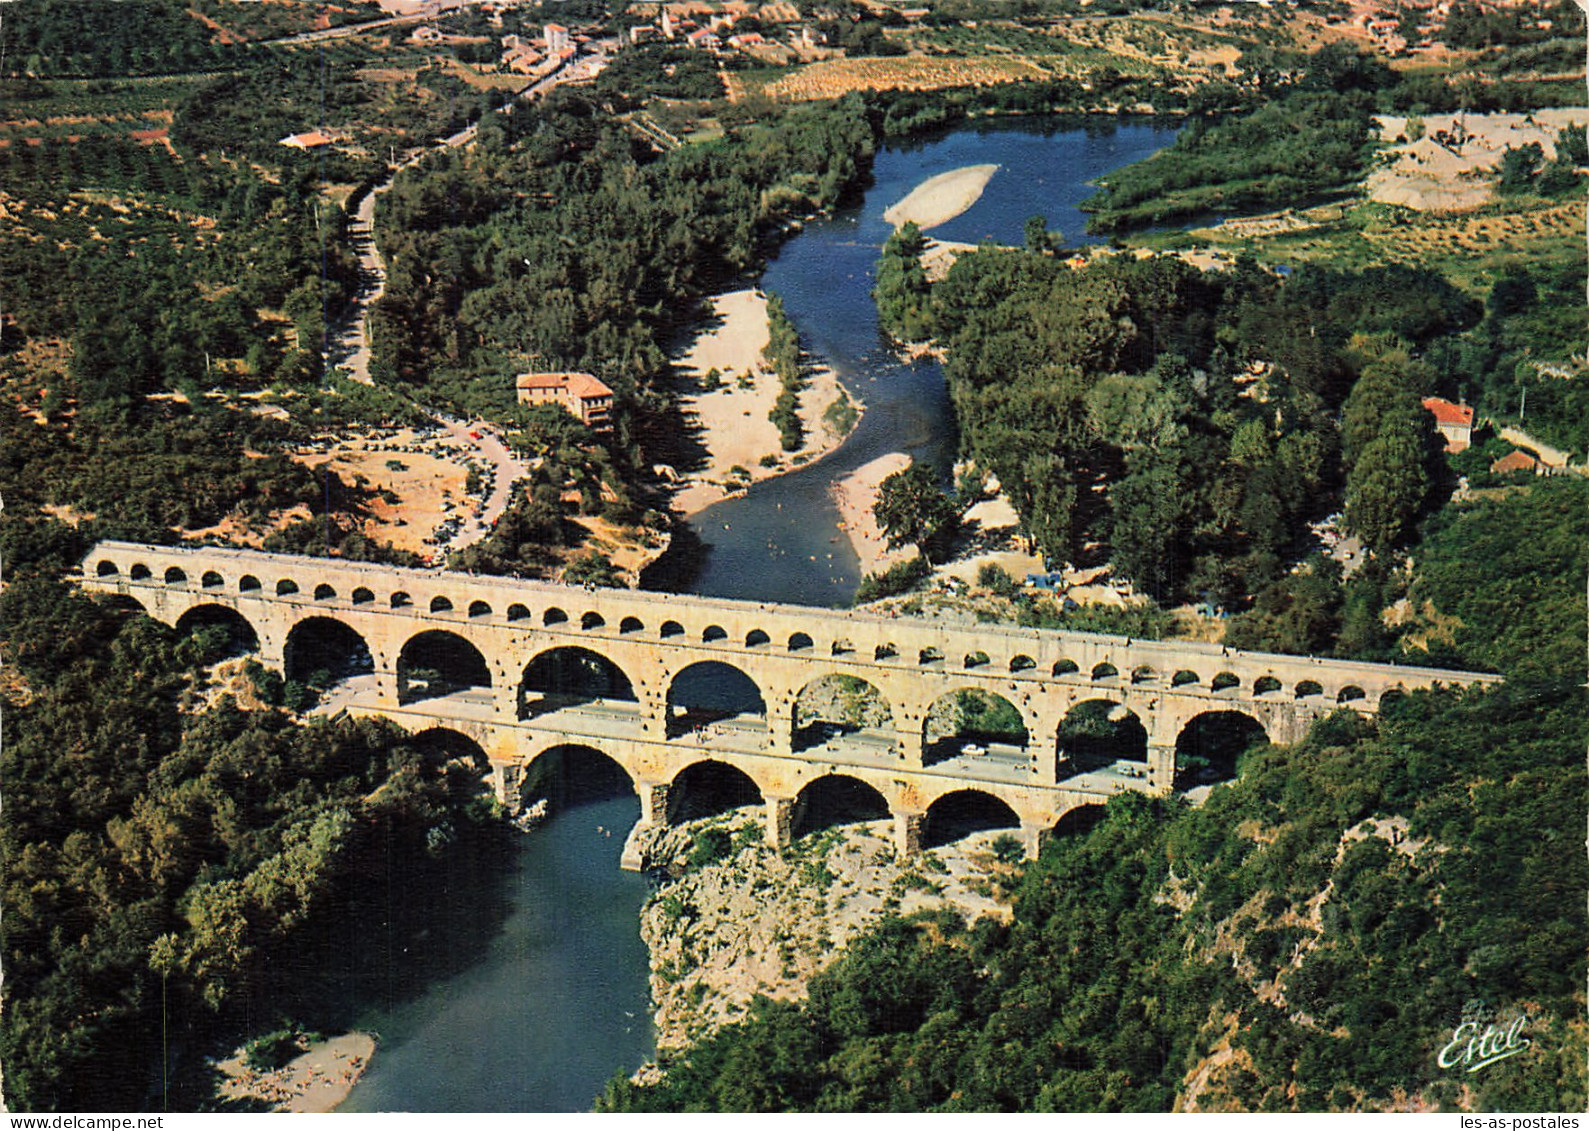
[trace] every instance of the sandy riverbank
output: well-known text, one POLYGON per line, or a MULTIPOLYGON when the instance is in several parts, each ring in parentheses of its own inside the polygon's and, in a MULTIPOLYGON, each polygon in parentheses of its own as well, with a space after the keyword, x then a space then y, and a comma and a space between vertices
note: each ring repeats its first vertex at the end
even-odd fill
POLYGON ((376 1040, 368 1033, 354 1032, 317 1042, 282 1068, 265 1073, 249 1068, 242 1050, 216 1065, 223 1078, 219 1090, 223 1099, 242 1105, 254 1104, 265 1105, 278 1112, 321 1113, 333 1111, 348 1095, 368 1065, 376 1047, 376 1040))
POLYGON ((831 491, 841 515, 842 526, 858 559, 860 572, 864 575, 878 572, 916 554, 914 546, 890 550, 873 514, 882 481, 891 475, 908 467, 912 461, 905 453, 893 452, 870 461, 834 484, 831 491))
MULTIPOLYGON (((1020 582, 1027 572, 1043 570, 1042 557, 1024 550, 1019 539, 1019 519, 1011 503, 998 494, 974 505, 965 513, 957 550, 951 561, 934 567, 933 576, 940 579, 954 577, 971 584, 984 564, 996 564, 1020 582)), ((865 464, 832 486, 833 494, 862 573, 877 573, 916 554, 913 546, 890 551, 873 513, 883 479, 910 466, 911 460, 905 453, 893 452, 865 464)))
POLYGON ((777 427, 768 418, 780 392, 780 383, 761 354, 769 340, 766 296, 758 290, 746 289, 715 296, 708 324, 673 359, 674 370, 684 382, 680 405, 703 452, 703 465, 681 476, 673 504, 684 515, 696 513, 753 483, 819 458, 837 445, 846 435, 823 418, 832 404, 846 396, 833 371, 820 365, 811 370, 798 400, 805 441, 799 451, 783 452, 777 427), (711 388, 707 375, 717 369, 717 387, 711 388))
POLYGON ((1441 114, 1422 117, 1423 136, 1408 141, 1409 118, 1390 116, 1378 118, 1386 147, 1382 152, 1384 164, 1369 175, 1366 186, 1370 199, 1422 211, 1454 211, 1478 208, 1490 200, 1496 177, 1494 170, 1508 149, 1539 143, 1547 161, 1555 157, 1555 138, 1566 127, 1582 128, 1589 119, 1589 108, 1550 108, 1526 114, 1441 114), (1434 139, 1440 133, 1467 137, 1459 143, 1444 145, 1434 139))
POLYGON ((886 210, 883 219, 896 227, 912 221, 924 230, 945 223, 970 209, 980 197, 999 166, 994 163, 964 167, 931 177, 919 185, 903 199, 886 210))
POLYGON ((946 278, 955 261, 962 255, 977 250, 977 245, 961 242, 940 240, 928 238, 920 260, 924 272, 930 282, 937 283, 946 278))
POLYGON ((986 565, 996 565, 1021 584, 1027 573, 1043 571, 1044 567, 1042 556, 1026 551, 1020 539, 1019 518, 1012 504, 1000 494, 975 503, 963 517, 959 548, 952 560, 934 570, 936 578, 954 577, 967 584, 975 584, 980 570, 986 565))

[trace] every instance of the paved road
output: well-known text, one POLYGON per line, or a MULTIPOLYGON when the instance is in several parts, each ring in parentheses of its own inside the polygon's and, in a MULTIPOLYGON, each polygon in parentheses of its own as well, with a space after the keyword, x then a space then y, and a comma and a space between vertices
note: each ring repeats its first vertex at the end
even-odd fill
POLYGON ((320 42, 348 37, 368 31, 417 24, 433 18, 425 15, 410 15, 377 20, 298 34, 277 39, 260 41, 260 46, 292 46, 320 42))
POLYGON ((373 234, 373 219, 377 195, 390 187, 393 182, 390 178, 363 197, 349 225, 350 245, 359 257, 360 281, 349 310, 329 331, 327 349, 327 365, 345 369, 353 380, 365 384, 373 384, 369 369, 371 355, 367 334, 368 312, 383 293, 386 279, 385 265, 375 245, 373 234))
MULTIPOLYGON (((399 173, 422 162, 430 150, 412 150, 390 175, 363 197, 349 225, 350 242, 360 261, 360 283, 348 311, 328 332, 327 364, 347 371, 352 380, 369 385, 375 384, 370 372, 371 352, 368 331, 369 311, 384 292, 388 272, 374 239, 374 217, 378 197, 390 189, 399 173)), ((509 504, 514 483, 529 472, 528 465, 514 456, 495 427, 483 421, 462 422, 437 414, 433 419, 465 449, 469 457, 492 468, 492 487, 480 511, 447 543, 450 550, 461 549, 486 538, 509 504)), ((518 100, 532 100, 564 82, 587 81, 601 70, 606 61, 598 57, 580 57, 518 93, 518 100)), ((472 125, 437 141, 433 148, 457 149, 474 142, 478 126, 472 125)), ((359 26, 359 30, 414 21, 406 17, 359 26)), ((511 113, 517 102, 512 100, 498 109, 500 113, 511 113)), ((316 36, 331 37, 329 33, 311 33, 316 36)), ((345 28, 331 30, 351 35, 345 28)))
POLYGON ((480 460, 491 465, 493 472, 490 490, 478 515, 470 518, 449 543, 451 549, 460 549, 486 538, 509 505, 514 484, 529 473, 529 465, 513 454, 495 428, 483 421, 463 422, 437 414, 436 422, 480 460))

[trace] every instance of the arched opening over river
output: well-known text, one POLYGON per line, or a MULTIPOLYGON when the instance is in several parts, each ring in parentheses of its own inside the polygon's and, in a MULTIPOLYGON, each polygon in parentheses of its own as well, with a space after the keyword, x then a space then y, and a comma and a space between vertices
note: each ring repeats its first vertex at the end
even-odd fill
MULTIPOLYGON (((879 332, 870 292, 877 255, 890 230, 881 213, 930 176, 969 165, 999 164, 978 204, 927 235, 939 239, 1020 244, 1026 219, 1040 214, 1071 243, 1083 241, 1084 217, 1074 206, 1092 193, 1087 182, 1171 142, 1176 126, 1144 119, 1006 120, 881 150, 865 198, 827 217, 813 218, 781 248, 757 284, 780 295, 808 353, 833 367, 866 414, 848 440, 827 458, 765 482, 690 519, 698 553, 671 557, 647 575, 647 586, 718 596, 832 606, 848 604, 860 577, 829 491, 834 480, 895 450, 945 469, 958 443, 942 372, 936 361, 900 362, 879 332)), ((466 973, 439 982, 422 998, 364 1021, 383 1035, 381 1049, 344 1110, 584 1111, 614 1072, 632 1072, 649 1053, 647 955, 638 938, 637 913, 647 891, 645 878, 617 868, 623 837, 639 814, 632 795, 564 809, 520 844, 508 884, 510 915, 502 934, 466 973)), ((728 712, 722 741, 766 733, 761 693, 739 686, 742 695, 725 704, 716 690, 674 687, 668 723, 681 742, 697 716, 728 712)), ((928 843, 1019 829, 1007 805, 988 795, 962 791, 937 803, 928 823, 928 843)), ((832 823, 877 818, 877 798, 865 789, 825 785, 812 789, 802 832, 832 823)), ((760 792, 727 772, 699 770, 684 785, 718 803, 758 803, 760 792)), ((880 712, 834 710, 825 703, 796 722, 859 728, 847 740, 885 734, 880 712)), ((567 689, 556 679, 542 693, 567 689)))

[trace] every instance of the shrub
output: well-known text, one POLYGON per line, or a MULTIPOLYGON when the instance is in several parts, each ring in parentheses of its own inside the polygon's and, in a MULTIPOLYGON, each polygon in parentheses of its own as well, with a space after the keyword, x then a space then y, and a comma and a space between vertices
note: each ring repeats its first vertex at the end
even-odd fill
POLYGON ((295 1029, 285 1028, 270 1032, 247 1042, 244 1049, 246 1064, 255 1071, 271 1071, 283 1067, 302 1052, 304 1043, 295 1029))
POLYGON ((919 555, 898 563, 879 574, 868 574, 860 583, 854 600, 857 605, 908 591, 928 575, 930 568, 925 558, 919 555))
POLYGON ((998 596, 1007 598, 1015 596, 1017 589, 1015 581, 1005 569, 993 562, 988 562, 980 566, 977 575, 977 584, 998 596))
POLYGON ((1009 864, 1019 863, 1024 857, 1024 848, 1020 841, 1011 834, 1006 833, 1000 835, 993 840, 990 847, 995 858, 1002 863, 1009 864))
POLYGON ((689 867, 696 868, 712 864, 729 857, 733 851, 733 838, 727 829, 713 826, 704 830, 696 836, 687 860, 689 867))

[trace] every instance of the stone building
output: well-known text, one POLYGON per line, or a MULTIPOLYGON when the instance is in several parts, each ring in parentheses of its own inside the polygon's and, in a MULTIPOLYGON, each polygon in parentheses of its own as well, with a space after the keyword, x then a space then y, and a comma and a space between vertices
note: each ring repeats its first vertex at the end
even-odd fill
POLYGON ((610 428, 610 413, 613 397, 612 390, 591 374, 579 372, 523 373, 516 378, 517 401, 526 404, 554 403, 561 406, 593 430, 601 432, 610 428))

